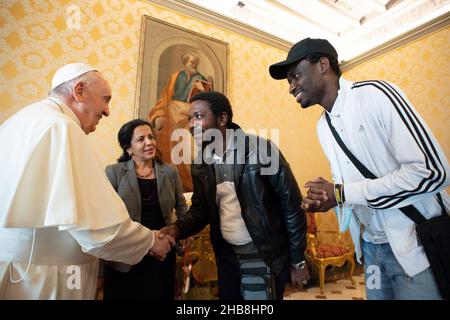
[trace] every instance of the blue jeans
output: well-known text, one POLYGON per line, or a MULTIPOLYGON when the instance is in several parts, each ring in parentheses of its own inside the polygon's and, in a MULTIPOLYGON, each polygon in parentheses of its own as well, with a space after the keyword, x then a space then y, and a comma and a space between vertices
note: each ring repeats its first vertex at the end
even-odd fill
POLYGON ((379 244, 375 244, 370 242, 362 241, 362 248, 364 259, 364 264, 367 300, 438 300, 442 299, 434 276, 430 267, 416 275, 412 277, 407 275, 397 260, 393 253, 389 243, 379 244))

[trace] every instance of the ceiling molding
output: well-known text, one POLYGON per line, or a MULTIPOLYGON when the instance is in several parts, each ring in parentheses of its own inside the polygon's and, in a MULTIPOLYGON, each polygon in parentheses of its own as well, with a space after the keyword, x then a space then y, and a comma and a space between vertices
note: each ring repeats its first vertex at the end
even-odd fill
POLYGON ((321 29, 328 33, 332 34, 333 36, 337 36, 338 34, 337 32, 326 25, 315 20, 315 19, 308 17, 308 15, 304 15, 284 4, 275 0, 267 0, 271 5, 288 13, 294 17, 296 17, 302 20, 307 22, 308 24, 313 25, 317 28, 321 29))
POLYGON ((229 18, 184 0, 147 0, 147 1, 176 11, 184 14, 213 24, 219 27, 224 28, 237 33, 285 51, 288 51, 292 45, 292 43, 257 29, 249 25, 243 23, 231 18, 229 18))
MULTIPOLYGON (((147 0, 148 2, 157 4, 157 5, 171 9, 184 14, 240 34, 287 52, 292 47, 293 43, 264 32, 234 19, 229 18, 185 0, 147 0)), ((432 20, 390 40, 383 44, 378 46, 351 59, 340 63, 342 71, 346 71, 358 65, 387 53, 438 30, 447 27, 450 23, 450 13, 448 12, 432 20)))
POLYGON ((340 64, 342 71, 346 71, 358 65, 385 54, 409 43, 450 25, 450 13, 448 12, 434 19, 403 34, 398 36, 393 39, 366 52, 361 54, 350 60, 341 62, 340 64))
POLYGON ((335 11, 341 15, 346 16, 348 19, 353 20, 353 23, 359 25, 362 17, 351 11, 346 11, 337 5, 335 4, 338 2, 329 2, 325 0, 319 0, 320 3, 335 11))

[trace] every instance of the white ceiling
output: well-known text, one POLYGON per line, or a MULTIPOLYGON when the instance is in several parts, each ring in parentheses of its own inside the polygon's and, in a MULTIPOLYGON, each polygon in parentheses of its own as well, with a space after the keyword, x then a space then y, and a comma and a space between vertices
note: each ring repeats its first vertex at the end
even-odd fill
POLYGON ((340 61, 347 61, 432 20, 450 12, 450 0, 187 0, 186 2, 191 3, 250 26, 281 39, 293 43, 307 37, 328 39, 337 49, 340 61))

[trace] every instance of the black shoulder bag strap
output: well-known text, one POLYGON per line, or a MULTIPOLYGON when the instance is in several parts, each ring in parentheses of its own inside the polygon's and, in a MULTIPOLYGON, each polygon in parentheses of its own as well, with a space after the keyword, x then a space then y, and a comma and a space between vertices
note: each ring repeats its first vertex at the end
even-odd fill
MULTIPOLYGON (((359 171, 365 178, 372 179, 378 178, 358 160, 351 152, 346 146, 335 129, 332 124, 329 116, 327 112, 325 111, 326 120, 331 131, 334 137, 338 144, 347 156, 352 162, 359 171)), ((419 224, 426 221, 426 219, 413 205, 409 205, 398 209, 401 211, 418 225, 419 224)), ((440 193, 437 193, 437 198, 442 210, 442 215, 446 214, 445 213, 445 208, 440 193)))

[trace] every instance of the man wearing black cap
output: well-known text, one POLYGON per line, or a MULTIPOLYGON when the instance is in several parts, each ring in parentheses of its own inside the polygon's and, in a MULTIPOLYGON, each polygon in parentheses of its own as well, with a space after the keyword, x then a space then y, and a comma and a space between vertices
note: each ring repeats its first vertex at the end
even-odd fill
POLYGON ((302 202, 302 209, 313 212, 324 212, 336 206, 341 230, 349 227, 354 242, 358 260, 364 255, 367 299, 441 299, 438 285, 422 246, 417 242, 416 224, 399 209, 412 204, 427 219, 438 216, 445 211, 449 212, 449 198, 444 189, 450 184, 449 166, 445 155, 431 132, 401 90, 394 85, 385 81, 365 81, 352 83, 341 77, 337 52, 327 40, 307 38, 294 45, 289 52, 286 60, 270 66, 269 71, 274 79, 288 79, 289 91, 304 109, 319 103, 325 110, 318 121, 318 132, 319 140, 330 163, 334 184, 322 178, 317 178, 304 184, 309 190, 302 202), (358 162, 365 166, 366 172, 358 162))

